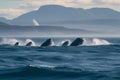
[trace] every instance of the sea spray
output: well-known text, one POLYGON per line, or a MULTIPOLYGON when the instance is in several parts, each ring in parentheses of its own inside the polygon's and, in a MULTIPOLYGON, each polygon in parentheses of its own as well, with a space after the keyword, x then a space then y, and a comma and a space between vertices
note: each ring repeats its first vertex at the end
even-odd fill
POLYGON ((14 39, 8 38, 2 38, 1 42, 0 43, 1 44, 6 44, 13 45, 17 42, 21 42, 19 40, 12 38, 14 39))
POLYGON ((6 44, 11 45, 15 45, 16 42, 19 42, 19 46, 25 46, 28 42, 32 42, 32 46, 37 46, 37 45, 34 41, 30 39, 26 39, 25 41, 23 40, 12 38, 2 38, 1 42, 0 43, 2 45, 6 44))
POLYGON ((98 45, 96 46, 101 45, 110 45, 111 43, 109 41, 102 39, 95 38, 89 39, 84 38, 84 42, 83 45, 90 46, 94 46, 98 45))
POLYGON ((109 45, 111 43, 107 41, 108 40, 94 38, 92 41, 93 42, 92 45, 109 45))

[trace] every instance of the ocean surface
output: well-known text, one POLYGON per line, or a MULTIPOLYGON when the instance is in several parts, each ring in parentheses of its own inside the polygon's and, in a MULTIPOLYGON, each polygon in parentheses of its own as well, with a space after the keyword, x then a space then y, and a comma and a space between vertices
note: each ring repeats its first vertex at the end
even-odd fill
POLYGON ((61 45, 64 41, 68 40, 71 42, 76 38, 52 38, 54 42, 52 47, 40 47, 40 46, 47 38, 0 38, 0 80, 120 80, 120 38, 84 38, 84 44, 77 47, 69 47, 71 46, 66 47, 62 47, 61 45), (30 41, 34 43, 31 47, 25 46, 26 43, 30 42, 30 41), (20 42, 20 46, 14 46, 15 42, 20 42))

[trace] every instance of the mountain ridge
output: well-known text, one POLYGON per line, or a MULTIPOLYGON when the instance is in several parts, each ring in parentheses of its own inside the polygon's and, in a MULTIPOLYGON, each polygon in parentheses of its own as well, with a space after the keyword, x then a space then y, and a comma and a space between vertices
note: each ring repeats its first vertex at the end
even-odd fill
MULTIPOLYGON (((9 21, 10 24, 17 25, 28 26, 32 26, 34 25, 32 21, 34 20, 32 19, 34 19, 41 23, 41 25, 53 25, 58 23, 59 25, 59 23, 64 24, 72 24, 73 21, 73 24, 80 24, 97 25, 105 25, 102 23, 105 23, 107 25, 111 25, 111 22, 113 23, 112 25, 120 25, 119 20, 120 22, 120 12, 114 10, 109 8, 94 8, 88 9, 78 8, 66 7, 59 5, 44 5, 46 6, 42 6, 37 10, 32 11, 21 15, 17 17, 12 20, 9 21), (97 21, 98 24, 94 23, 94 21, 97 21)), ((2 23, 1 19, 0 20, 2 23)), ((4 19, 3 22, 5 21, 4 19)))

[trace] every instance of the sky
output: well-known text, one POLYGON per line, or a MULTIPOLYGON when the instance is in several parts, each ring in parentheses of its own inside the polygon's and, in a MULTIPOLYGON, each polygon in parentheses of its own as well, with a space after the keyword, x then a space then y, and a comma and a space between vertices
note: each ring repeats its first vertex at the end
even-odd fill
POLYGON ((0 0, 0 17, 6 17, 4 18, 12 19, 18 16, 30 11, 39 9, 41 5, 42 6, 45 5, 54 4, 61 5, 67 7, 83 8, 87 9, 86 8, 100 7, 105 8, 110 8, 115 10, 120 11, 120 0, 0 0))

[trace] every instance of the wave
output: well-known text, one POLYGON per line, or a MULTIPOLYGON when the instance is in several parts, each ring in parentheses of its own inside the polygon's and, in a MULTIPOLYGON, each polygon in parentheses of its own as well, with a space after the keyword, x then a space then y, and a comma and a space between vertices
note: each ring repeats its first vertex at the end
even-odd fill
POLYGON ((79 69, 72 68, 61 66, 62 67, 52 66, 42 65, 38 66, 31 65, 23 67, 7 70, 3 71, 4 70, 0 71, 0 78, 1 76, 4 77, 2 76, 8 77, 13 76, 11 77, 18 76, 33 76, 31 77, 35 76, 44 77, 52 76, 67 77, 71 78, 72 76, 72 78, 77 77, 84 76, 93 75, 95 75, 93 76, 98 75, 99 71, 98 72, 94 71, 90 71, 79 69))
MULTIPOLYGON (((53 66, 41 65, 37 66, 33 65, 29 65, 29 66, 22 67, 13 69, 9 69, 4 71, 0 71, 0 76, 3 75, 20 75, 21 73, 21 76, 23 72, 24 73, 27 75, 37 75, 42 74, 40 75, 45 74, 51 75, 51 73, 59 73, 63 72, 70 73, 76 73, 76 71, 70 71, 70 69, 68 70, 67 68, 63 67, 57 67, 53 66)), ((78 73, 78 70, 77 71, 78 73)))

